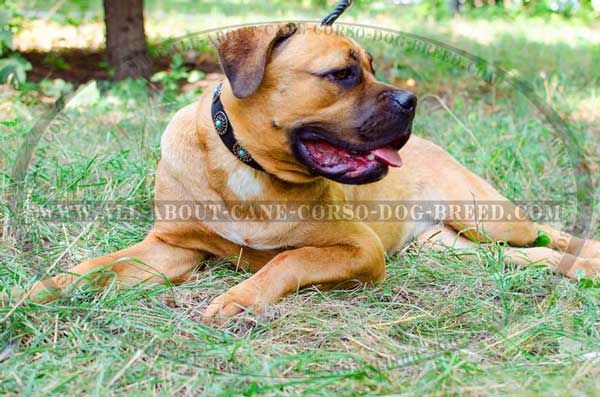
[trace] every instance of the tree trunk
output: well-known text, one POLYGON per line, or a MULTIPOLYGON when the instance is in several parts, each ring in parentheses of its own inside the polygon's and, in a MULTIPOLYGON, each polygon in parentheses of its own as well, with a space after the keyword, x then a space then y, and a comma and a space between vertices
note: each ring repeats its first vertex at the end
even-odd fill
POLYGON ((460 13, 460 1, 458 0, 450 0, 449 3, 450 10, 452 14, 456 14, 460 13))
POLYGON ((106 48, 107 60, 114 68, 114 79, 121 80, 130 77, 149 77, 152 71, 152 64, 149 58, 144 28, 143 0, 103 0, 104 5, 106 32, 106 48))

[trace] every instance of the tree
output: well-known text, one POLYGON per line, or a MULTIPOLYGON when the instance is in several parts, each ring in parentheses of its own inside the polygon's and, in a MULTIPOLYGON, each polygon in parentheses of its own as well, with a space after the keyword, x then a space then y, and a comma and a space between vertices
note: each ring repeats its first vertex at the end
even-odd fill
POLYGON ((107 60, 115 69, 114 79, 121 80, 130 77, 150 77, 152 70, 152 64, 149 57, 144 27, 143 0, 103 0, 104 5, 106 32, 106 46, 107 60))

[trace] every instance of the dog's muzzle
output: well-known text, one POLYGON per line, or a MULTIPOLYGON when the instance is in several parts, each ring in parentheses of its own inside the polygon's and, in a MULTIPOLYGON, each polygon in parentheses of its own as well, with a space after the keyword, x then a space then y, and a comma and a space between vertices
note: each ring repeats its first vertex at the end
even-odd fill
POLYGON ((336 131, 335 121, 328 123, 315 123, 304 125, 292 131, 292 148, 299 161, 313 173, 346 184, 362 184, 375 182, 386 176, 389 167, 402 167, 402 161, 398 152, 410 138, 417 101, 415 95, 409 92, 400 90, 386 90, 376 97, 374 109, 360 121, 360 125, 349 134, 343 134, 336 131))

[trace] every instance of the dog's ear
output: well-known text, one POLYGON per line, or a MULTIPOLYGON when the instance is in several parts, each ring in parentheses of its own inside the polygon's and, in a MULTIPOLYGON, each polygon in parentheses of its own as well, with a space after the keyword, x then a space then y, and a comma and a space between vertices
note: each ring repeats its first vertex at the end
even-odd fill
POLYGON ((227 33, 216 42, 222 68, 232 87, 234 95, 239 98, 246 98, 253 94, 258 88, 263 79, 266 65, 272 50, 275 46, 291 36, 296 32, 297 28, 295 24, 290 23, 285 25, 243 28, 227 33))

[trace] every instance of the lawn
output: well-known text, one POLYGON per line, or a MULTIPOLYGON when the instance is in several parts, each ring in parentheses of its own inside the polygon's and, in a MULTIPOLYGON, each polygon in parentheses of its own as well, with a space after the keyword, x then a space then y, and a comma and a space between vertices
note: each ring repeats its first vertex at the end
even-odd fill
MULTIPOLYGON (((501 264, 502 246, 477 247, 478 260, 468 263, 460 252, 433 253, 410 249, 389 257, 386 282, 374 287, 347 291, 322 292, 309 290, 290 296, 259 315, 248 313, 243 320, 212 328, 199 323, 200 314, 212 298, 249 276, 234 269, 237 258, 203 263, 192 281, 180 286, 140 286, 118 291, 113 287, 99 294, 83 287, 54 303, 21 305, 8 315, 10 308, 0 308, 0 395, 277 395, 538 396, 570 396, 597 395, 600 388, 600 284, 591 280, 569 281, 540 267, 508 268, 501 264)), ((380 12, 354 9, 345 20, 394 29, 444 42, 501 66, 512 77, 493 83, 424 51, 368 39, 360 40, 375 56, 379 78, 414 90, 420 99, 414 133, 434 140, 513 200, 553 200, 562 203, 558 227, 572 228, 577 220, 576 203, 598 203, 600 111, 600 36, 597 23, 529 18, 487 20, 464 18, 435 21, 391 7, 380 12), (554 109, 579 144, 577 151, 525 94, 554 109), (531 92, 510 83, 515 75, 531 92), (587 175, 583 189, 575 179, 587 175)), ((0 150, 1 194, 0 291, 15 285, 28 286, 55 263, 54 274, 81 260, 129 246, 143 238, 150 226, 155 165, 159 158, 160 135, 174 112, 197 97, 210 74, 188 71, 176 55, 170 68, 156 78, 151 88, 141 81, 91 83, 49 126, 37 145, 23 182, 15 183, 13 167, 32 127, 49 109, 60 93, 77 89, 64 82, 47 80, 18 91, 4 86, 0 94, 0 150), (141 215, 131 222, 100 217, 92 222, 49 222, 34 213, 52 201, 112 201, 132 207, 141 215)), ((234 2, 214 2, 208 11, 149 1, 147 28, 154 47, 167 37, 240 22, 319 17, 320 13, 305 7, 285 9, 234 2)), ((87 32, 92 39, 98 32, 97 4, 92 2, 89 14, 75 25, 64 22, 69 9, 45 21, 32 22, 20 35, 21 44, 42 48, 44 38, 37 30, 87 32)), ((586 212, 587 222, 595 221, 591 234, 600 239, 599 222, 586 212)), ((47 61, 59 69, 61 61, 55 57, 47 61)))

